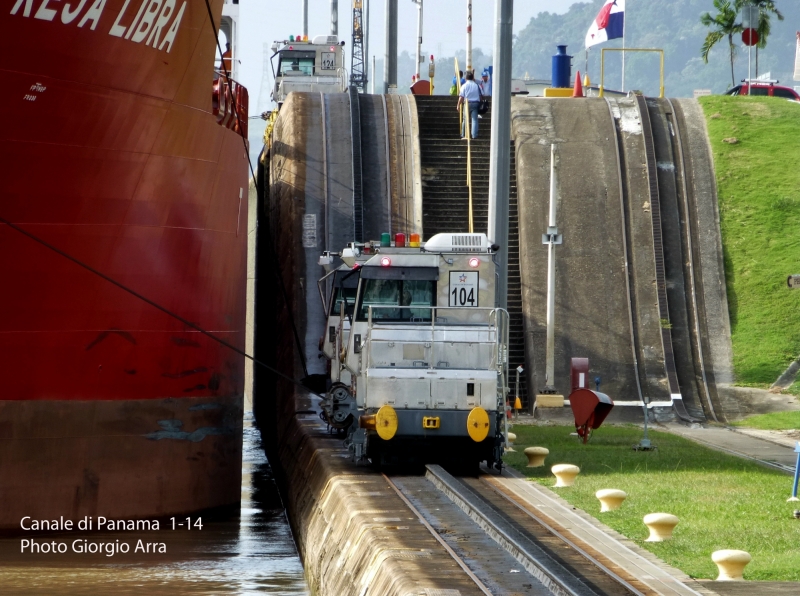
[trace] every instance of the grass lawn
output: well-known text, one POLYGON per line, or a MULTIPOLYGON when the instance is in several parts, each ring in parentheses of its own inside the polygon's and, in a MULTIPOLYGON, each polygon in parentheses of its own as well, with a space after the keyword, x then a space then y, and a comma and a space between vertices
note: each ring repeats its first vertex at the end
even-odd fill
POLYGON ((745 570, 745 580, 800 581, 800 520, 794 519, 792 513, 800 504, 785 502, 792 490, 792 477, 741 459, 708 449, 669 433, 652 432, 650 438, 658 448, 649 452, 636 452, 631 448, 642 438, 642 430, 633 426, 604 426, 597 430, 586 446, 570 434, 575 427, 517 425, 512 429, 517 435, 515 446, 518 452, 505 455, 505 462, 544 486, 552 487, 555 479, 549 470, 552 465, 566 463, 579 465, 581 472, 573 488, 552 489, 573 505, 589 513, 668 563, 695 578, 715 579, 718 570, 709 557, 714 550, 737 549, 748 551, 754 559, 745 570), (661 543, 643 542, 649 534, 641 519, 653 511, 675 514, 680 520, 672 540, 661 543), (606 487, 624 490, 629 496, 620 510, 600 514, 595 492, 606 487), (529 446, 545 446, 550 453, 543 468, 527 468, 523 449, 529 446))
MULTIPOLYGON (((773 383, 791 361, 800 356, 800 291, 789 290, 785 281, 789 274, 800 273, 800 128, 800 104, 776 98, 760 98, 709 96, 700 99, 707 121, 716 170, 721 225, 731 322, 735 372, 738 385, 766 387, 773 383), (722 142, 733 137, 739 140, 736 144, 722 142)), ((800 385, 794 384, 789 392, 800 395, 800 385)))
POLYGON ((765 430, 781 430, 800 429, 800 411, 789 411, 787 412, 778 412, 767 414, 752 416, 737 422, 732 425, 765 430))

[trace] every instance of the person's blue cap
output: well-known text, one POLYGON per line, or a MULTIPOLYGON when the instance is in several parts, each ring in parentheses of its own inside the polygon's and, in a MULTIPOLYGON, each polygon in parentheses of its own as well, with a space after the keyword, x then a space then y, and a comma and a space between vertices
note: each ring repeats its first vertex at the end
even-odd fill
POLYGON ((488 69, 484 69, 481 76, 489 76, 489 72, 488 69))
POLYGON ((456 85, 457 83, 457 77, 455 76, 453 76, 452 81, 452 85, 456 85))

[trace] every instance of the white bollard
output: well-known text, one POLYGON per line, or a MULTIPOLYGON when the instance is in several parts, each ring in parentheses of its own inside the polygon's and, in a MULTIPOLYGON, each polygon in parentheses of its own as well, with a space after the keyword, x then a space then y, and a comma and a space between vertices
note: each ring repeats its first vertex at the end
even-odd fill
POLYGON ((666 513, 652 513, 644 516, 643 520, 644 524, 649 528, 650 534, 646 541, 651 542, 658 542, 667 540, 672 538, 673 531, 679 520, 676 516, 666 513))
POLYGON ((751 555, 745 551, 737 550, 722 550, 713 552, 711 556, 712 560, 717 566, 719 570, 719 575, 716 581, 743 581, 743 571, 745 567, 752 559, 751 555))
POLYGON ((601 502, 601 512, 606 512, 619 509, 622 503, 627 497, 627 495, 624 491, 616 489, 603 489, 596 492, 596 498, 601 502))
POLYGON ((524 454, 528 457, 528 463, 527 467, 540 467, 544 466, 545 458, 549 454, 549 450, 543 447, 529 447, 524 450, 524 454))
POLYGON ((551 471, 556 477, 557 481, 554 487, 571 487, 580 471, 579 467, 571 464, 559 464, 552 467, 551 471))
POLYGON ((505 450, 507 452, 516 452, 516 451, 513 447, 513 443, 517 438, 516 434, 509 431, 508 433, 507 431, 507 440, 506 442, 508 446, 505 450))

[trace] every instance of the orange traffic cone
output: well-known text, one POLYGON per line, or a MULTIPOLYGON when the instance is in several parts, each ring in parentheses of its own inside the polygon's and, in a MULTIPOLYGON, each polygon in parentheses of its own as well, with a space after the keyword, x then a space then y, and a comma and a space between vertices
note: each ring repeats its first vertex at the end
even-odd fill
POLYGON ((579 70, 576 75, 572 97, 584 97, 579 70))

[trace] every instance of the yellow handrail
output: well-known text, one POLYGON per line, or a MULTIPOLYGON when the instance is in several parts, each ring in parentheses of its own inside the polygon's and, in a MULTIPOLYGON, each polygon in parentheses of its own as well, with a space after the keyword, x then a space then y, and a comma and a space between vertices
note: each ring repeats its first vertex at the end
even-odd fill
POLYGON ((629 52, 654 52, 660 54, 660 91, 659 98, 663 98, 665 89, 664 82, 664 49, 630 48, 603 48, 601 51, 601 76, 599 88, 599 97, 604 97, 604 59, 606 51, 629 52))
MULTIPOLYGON (((459 127, 461 130, 461 124, 463 120, 463 128, 467 141, 467 178, 466 183, 468 190, 468 232, 473 234, 473 201, 471 171, 471 129, 469 119, 469 111, 468 104, 465 100, 459 108, 459 127)), ((457 56, 454 61, 456 84, 457 89, 460 97, 461 86, 461 82, 459 74, 459 66, 457 56)))

